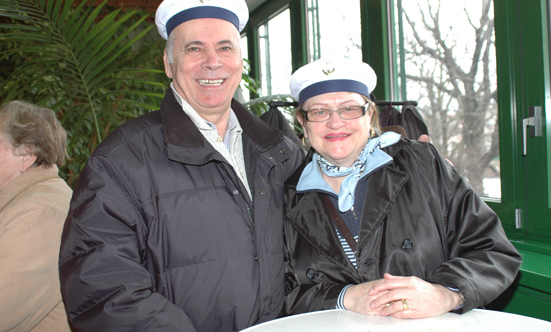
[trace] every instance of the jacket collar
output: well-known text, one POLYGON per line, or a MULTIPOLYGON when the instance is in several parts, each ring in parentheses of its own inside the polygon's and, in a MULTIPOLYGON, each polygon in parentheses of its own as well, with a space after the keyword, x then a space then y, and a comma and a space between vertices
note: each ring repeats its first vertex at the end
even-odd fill
MULTIPOLYGON (((188 116, 181 108, 174 95, 172 89, 168 89, 162 102, 160 107, 161 119, 165 144, 167 145, 169 158, 179 161, 184 161, 181 157, 185 155, 185 161, 189 163, 198 164, 203 164, 212 159, 220 159, 221 155, 216 150, 212 149, 198 129, 188 116)), ((278 130, 268 125, 234 99, 231 106, 243 130, 243 133, 247 136, 258 146, 263 150, 275 145, 282 138, 283 134, 278 130)))
POLYGON ((46 180, 52 178, 58 178, 58 169, 57 165, 53 165, 53 166, 49 168, 45 168, 40 166, 34 167, 29 168, 19 176, 14 179, 7 184, 0 192, 0 211, 10 202, 17 196, 23 192, 21 190, 32 185, 46 180))

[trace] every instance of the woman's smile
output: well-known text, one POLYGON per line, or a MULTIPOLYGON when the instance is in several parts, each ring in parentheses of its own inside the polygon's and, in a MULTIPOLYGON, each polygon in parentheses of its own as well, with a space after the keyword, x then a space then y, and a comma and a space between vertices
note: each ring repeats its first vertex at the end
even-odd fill
MULTIPOLYGON (((342 119, 337 112, 333 112, 327 121, 315 122, 302 120, 302 124, 305 132, 305 136, 309 139, 312 146, 322 157, 335 166, 341 166, 348 167, 352 165, 366 145, 369 136, 371 116, 369 112, 359 118, 351 119, 342 119)), ((321 108, 326 109, 338 109, 347 106, 352 106, 365 105, 366 99, 361 94, 350 92, 332 92, 315 96, 308 99, 303 105, 303 109, 321 108)))

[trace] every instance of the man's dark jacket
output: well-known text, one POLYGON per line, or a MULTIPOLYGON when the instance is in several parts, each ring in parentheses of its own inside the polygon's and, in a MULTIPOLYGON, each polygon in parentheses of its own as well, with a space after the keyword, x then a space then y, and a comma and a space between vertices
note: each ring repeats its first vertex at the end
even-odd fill
POLYGON ((205 139, 168 90, 160 109, 122 125, 98 147, 79 177, 63 233, 60 257, 61 287, 70 320, 79 331, 234 331, 278 317, 283 305, 284 285, 282 225, 283 221, 283 183, 302 162, 303 151, 279 131, 269 126, 234 101, 232 107, 243 129, 243 151, 252 202, 234 170, 205 139))
MULTIPOLYGON (((401 276, 415 276, 432 283, 458 289, 467 298, 460 313, 486 304, 493 300, 513 282, 521 263, 519 254, 507 238, 498 217, 446 160, 442 158, 431 144, 403 139, 397 143, 382 150, 394 158, 392 163, 376 171, 369 176, 360 224, 356 270, 344 253, 333 222, 325 205, 320 192, 296 193, 296 186, 302 169, 312 158, 307 157, 302 167, 290 178, 286 187, 286 216, 284 225, 285 233, 287 294, 285 301, 285 313, 291 314, 335 308, 338 296, 344 286, 381 279, 385 273, 401 276)), ((415 301, 408 300, 410 307, 414 309, 415 301)))

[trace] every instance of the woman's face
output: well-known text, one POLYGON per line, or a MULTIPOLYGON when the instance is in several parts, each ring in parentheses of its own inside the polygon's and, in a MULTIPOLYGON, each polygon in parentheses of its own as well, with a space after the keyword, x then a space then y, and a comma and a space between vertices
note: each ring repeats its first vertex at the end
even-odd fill
MULTIPOLYGON (((321 156, 334 165, 348 167, 352 165, 359 155, 365 146, 369 136, 371 117, 371 110, 368 110, 364 116, 356 119, 348 120, 340 119, 338 112, 333 112, 329 120, 324 122, 312 122, 299 118, 304 130, 305 137, 309 139, 312 146, 321 156)), ((312 97, 305 102, 301 108, 305 110, 317 108, 321 108, 333 110, 346 106, 362 106, 366 104, 365 98, 360 94, 349 92, 333 92, 312 97)))
POLYGON ((14 155, 12 146, 7 139, 7 136, 0 131, 0 191, 10 182, 22 173, 20 171, 21 162, 23 157, 14 155))

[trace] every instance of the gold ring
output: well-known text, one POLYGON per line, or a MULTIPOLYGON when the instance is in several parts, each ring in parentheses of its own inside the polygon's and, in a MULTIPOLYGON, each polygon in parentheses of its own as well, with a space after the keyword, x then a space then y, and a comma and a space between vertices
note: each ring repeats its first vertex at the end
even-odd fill
POLYGON ((407 311, 409 308, 409 306, 406 300, 407 299, 402 299, 401 302, 402 300, 403 307, 403 311, 407 311))

